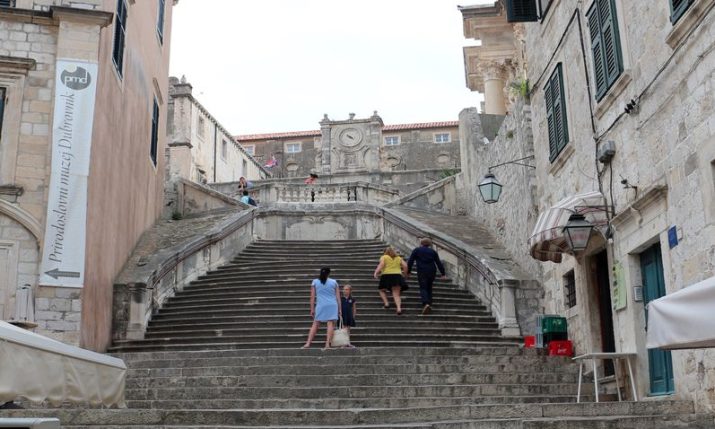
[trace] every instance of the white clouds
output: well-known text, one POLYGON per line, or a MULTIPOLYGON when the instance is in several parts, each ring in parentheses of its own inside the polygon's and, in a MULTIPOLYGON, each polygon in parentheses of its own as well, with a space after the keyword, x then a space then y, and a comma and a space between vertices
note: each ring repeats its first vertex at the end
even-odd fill
POLYGON ((480 98, 466 88, 464 81, 462 47, 470 43, 462 37, 462 21, 455 0, 292 0, 182 0, 174 10, 171 72, 178 77, 185 74, 194 87, 194 94, 228 129, 237 134, 310 129, 316 129, 324 112, 334 119, 346 118, 350 111, 364 118, 377 109, 386 123, 456 120, 461 108, 478 105, 480 98))

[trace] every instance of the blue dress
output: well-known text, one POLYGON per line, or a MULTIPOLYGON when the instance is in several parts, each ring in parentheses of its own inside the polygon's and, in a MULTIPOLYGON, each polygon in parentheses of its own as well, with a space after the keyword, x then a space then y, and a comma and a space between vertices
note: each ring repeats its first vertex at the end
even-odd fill
POLYGON ((313 280, 311 287, 315 289, 316 294, 315 315, 314 320, 322 322, 329 321, 334 321, 338 320, 338 303, 336 297, 336 292, 339 287, 337 281, 329 278, 325 284, 324 284, 318 279, 313 280))

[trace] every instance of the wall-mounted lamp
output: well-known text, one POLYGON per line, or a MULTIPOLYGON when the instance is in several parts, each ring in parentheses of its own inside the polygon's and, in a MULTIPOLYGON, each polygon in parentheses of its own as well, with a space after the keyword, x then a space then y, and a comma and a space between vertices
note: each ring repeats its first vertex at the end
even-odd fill
POLYGON ((562 228, 568 245, 572 252, 579 252, 584 250, 587 248, 594 226, 593 224, 586 220, 584 215, 576 213, 570 216, 567 224, 562 228))
POLYGON ((534 159, 533 155, 509 161, 488 167, 488 172, 478 186, 482 197, 485 203, 490 204, 498 202, 503 186, 498 181, 492 171, 493 169, 510 164, 514 164, 530 168, 536 168, 535 166, 521 162, 530 159, 534 159))

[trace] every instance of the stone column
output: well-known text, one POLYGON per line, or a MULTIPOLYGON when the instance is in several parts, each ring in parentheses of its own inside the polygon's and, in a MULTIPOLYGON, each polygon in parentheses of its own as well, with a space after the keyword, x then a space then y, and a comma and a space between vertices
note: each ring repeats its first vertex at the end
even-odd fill
POLYGON ((326 113, 320 122, 321 128, 321 166, 316 166, 322 174, 331 174, 331 129, 331 123, 326 113))
POLYGON ((487 63, 483 65, 485 106, 485 113, 497 115, 506 115, 506 109, 505 91, 506 69, 504 65, 494 62, 492 63, 487 63))

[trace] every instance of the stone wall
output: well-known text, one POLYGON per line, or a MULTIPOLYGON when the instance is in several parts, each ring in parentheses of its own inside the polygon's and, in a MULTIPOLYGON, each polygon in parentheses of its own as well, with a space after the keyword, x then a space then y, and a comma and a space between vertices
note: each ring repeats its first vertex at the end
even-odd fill
POLYGON ((212 211, 224 209, 235 209, 239 210, 249 207, 239 201, 202 185, 184 179, 180 179, 172 185, 176 188, 176 200, 169 203, 168 207, 174 207, 170 217, 184 217, 197 215, 212 211))
POLYGON ((385 205, 385 207, 394 207, 401 206, 423 210, 435 211, 452 215, 463 214, 465 210, 463 201, 457 197, 457 179, 461 179, 461 173, 441 180, 404 196, 385 205))
MULTIPOLYGON (((543 275, 547 298, 546 311, 569 316, 569 333, 576 342, 578 350, 600 350, 602 340, 593 272, 595 255, 605 250, 608 254, 608 272, 619 266, 620 282, 610 279, 616 351, 637 352, 636 379, 640 397, 650 393, 648 352, 645 347, 645 304, 635 298, 634 287, 643 285, 640 254, 660 243, 666 291, 670 293, 715 275, 715 112, 714 82, 715 56, 713 29, 715 25, 715 0, 696 0, 675 24, 670 23, 668 2, 633 2, 615 0, 624 71, 600 101, 595 99, 591 45, 585 14, 590 4, 574 0, 563 0, 550 9, 542 24, 526 25, 528 77, 533 87, 531 94, 538 191, 538 207, 542 212, 565 196, 600 189, 613 207, 612 242, 600 237, 578 258, 566 257, 561 264, 543 263, 543 275), (558 63, 562 63, 569 141, 557 158, 550 162, 543 85, 558 63), (576 306, 569 308, 564 304, 564 275, 572 269, 576 279, 576 306), (616 154, 608 164, 597 163, 595 155, 599 146, 608 141, 615 142, 616 154), (668 237, 670 227, 680 236, 678 245, 670 248, 668 237), (623 109, 630 101, 636 105, 627 112, 623 109)), ((715 409, 715 353, 705 350, 673 351, 675 394, 680 397, 694 399, 699 408, 715 409)))
MULTIPOLYGON (((530 105, 519 99, 513 107, 511 114, 503 118, 496 134, 491 140, 487 136, 498 118, 493 115, 478 114, 475 108, 464 109, 460 114, 460 137, 462 152, 462 179, 459 194, 463 198, 467 214, 477 219, 492 232, 518 265, 536 279, 541 278, 541 266, 530 256, 527 242, 538 217, 536 198, 536 186, 534 170, 520 165, 510 164, 495 168, 492 172, 503 186, 499 202, 492 204, 485 204, 479 192, 478 185, 489 171, 489 167, 511 161, 533 156, 533 142, 530 105)), ((527 159, 520 162, 533 165, 533 160, 527 159)))

